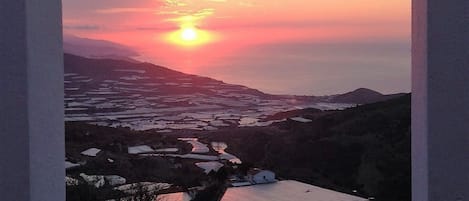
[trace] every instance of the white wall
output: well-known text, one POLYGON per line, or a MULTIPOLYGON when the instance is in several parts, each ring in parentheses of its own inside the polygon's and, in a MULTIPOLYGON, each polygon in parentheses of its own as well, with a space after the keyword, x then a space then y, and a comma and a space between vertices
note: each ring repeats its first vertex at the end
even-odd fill
POLYGON ((413 201, 469 201, 469 195, 469 61, 469 0, 413 0, 413 48, 412 52, 413 62, 412 127, 412 165, 413 201))
POLYGON ((64 133, 63 110, 63 76, 61 14, 61 0, 5 0, 0 2, 0 136, 0 200, 11 201, 65 201, 64 174, 64 133))

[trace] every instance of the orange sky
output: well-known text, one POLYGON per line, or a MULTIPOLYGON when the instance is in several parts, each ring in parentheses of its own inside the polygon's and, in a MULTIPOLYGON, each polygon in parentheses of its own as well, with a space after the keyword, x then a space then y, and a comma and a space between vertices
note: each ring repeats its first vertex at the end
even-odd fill
MULTIPOLYGON (((128 0, 108 0, 104 1, 86 0, 63 0, 64 14, 64 33, 76 36, 114 41, 134 48, 142 54, 141 59, 168 66, 181 71, 211 76, 208 69, 216 67, 212 63, 222 61, 226 63, 226 58, 242 54, 253 47, 278 44, 319 43, 349 44, 354 43, 407 43, 410 39, 410 0, 404 0, 279 0, 140 0, 136 1, 128 0), (204 41, 199 44, 188 46, 169 40, 167 35, 179 30, 183 26, 189 24, 208 35, 209 40, 204 41)), ((410 80, 407 86, 396 87, 401 91, 405 90, 410 87, 410 80)), ((383 91, 393 91, 387 89, 383 91)))

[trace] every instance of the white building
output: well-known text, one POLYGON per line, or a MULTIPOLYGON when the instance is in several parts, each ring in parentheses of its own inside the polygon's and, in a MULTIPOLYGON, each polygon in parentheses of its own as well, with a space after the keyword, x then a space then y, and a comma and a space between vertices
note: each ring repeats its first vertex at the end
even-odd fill
POLYGON ((96 157, 101 151, 100 149, 96 148, 92 148, 88 149, 80 153, 83 155, 91 157, 96 157))
POLYGON ((247 172, 246 180, 252 183, 253 184, 259 184, 272 183, 277 181, 275 178, 275 173, 271 171, 267 170, 263 170, 255 168, 247 172))
POLYGON ((273 183, 261 185, 254 185, 242 187, 236 187, 228 188, 220 201, 237 201, 241 200, 270 201, 341 201, 367 201, 367 199, 347 194, 326 189, 303 183, 291 180, 286 180, 273 183))

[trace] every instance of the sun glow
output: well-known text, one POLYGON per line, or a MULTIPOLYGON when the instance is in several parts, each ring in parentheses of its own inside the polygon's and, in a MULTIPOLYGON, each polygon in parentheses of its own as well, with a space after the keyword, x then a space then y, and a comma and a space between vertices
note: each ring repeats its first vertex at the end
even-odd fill
POLYGON ((211 33, 208 31, 202 30, 197 28, 193 26, 184 26, 178 30, 170 33, 166 35, 165 40, 171 44, 175 44, 179 46, 191 47, 204 45, 215 41, 216 37, 215 34, 211 33))
POLYGON ((183 30, 182 28, 181 35, 181 39, 187 41, 192 41, 197 40, 198 35, 196 29, 192 28, 184 28, 183 30))

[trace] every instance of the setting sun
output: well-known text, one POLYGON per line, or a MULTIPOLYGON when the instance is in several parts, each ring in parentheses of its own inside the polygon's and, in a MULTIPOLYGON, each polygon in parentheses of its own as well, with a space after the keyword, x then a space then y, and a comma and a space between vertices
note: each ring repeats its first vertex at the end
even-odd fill
POLYGON ((193 28, 184 28, 181 33, 181 39, 187 41, 193 41, 197 39, 197 31, 193 28))
POLYGON ((207 44, 215 41, 216 37, 213 33, 203 30, 197 28, 192 26, 185 26, 178 30, 170 33, 166 35, 166 41, 172 44, 175 44, 179 46, 184 46, 188 47, 199 46, 207 44))

